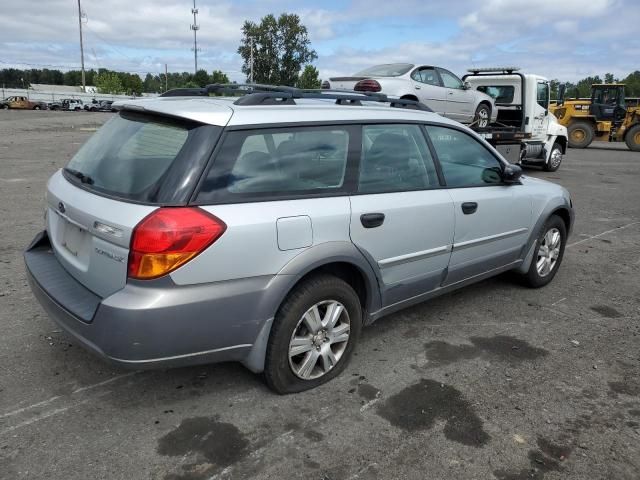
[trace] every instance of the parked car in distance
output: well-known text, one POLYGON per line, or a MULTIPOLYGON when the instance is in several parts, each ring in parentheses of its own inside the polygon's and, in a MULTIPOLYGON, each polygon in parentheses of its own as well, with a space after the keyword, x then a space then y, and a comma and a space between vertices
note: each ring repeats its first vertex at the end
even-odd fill
POLYGON ((84 106, 82 100, 69 98, 61 99, 61 110, 74 111, 79 111, 83 110, 84 106))
POLYGON ((90 103, 86 103, 83 107, 85 111, 89 111, 96 112, 100 109, 100 101, 94 98, 90 103))
POLYGON ((524 176, 519 166, 509 164, 482 137, 459 123, 428 111, 409 99, 390 103, 364 95, 329 92, 323 95, 285 88, 260 91, 249 85, 241 98, 215 97, 157 98, 116 102, 121 110, 93 135, 64 168, 49 178, 46 194, 45 230, 38 234, 24 254, 28 278, 34 294, 50 317, 87 349, 119 365, 140 369, 238 360, 253 372, 263 372, 268 385, 281 394, 301 391, 323 384, 343 371, 357 343, 362 327, 388 314, 502 272, 515 271, 530 288, 546 286, 557 274, 574 217, 570 193, 556 184, 524 176))
POLYGON ((29 99, 25 96, 12 96, 5 99, 0 102, 0 109, 18 109, 41 110, 46 110, 48 107, 46 102, 38 101, 33 101, 29 99))
POLYGON ((495 120, 497 114, 493 97, 471 89, 453 73, 443 68, 430 65, 417 65, 404 63, 378 65, 365 69, 349 77, 335 77, 323 82, 322 89, 340 89, 364 92, 380 92, 393 97, 418 100, 439 114, 466 124, 474 123, 483 128, 495 120))

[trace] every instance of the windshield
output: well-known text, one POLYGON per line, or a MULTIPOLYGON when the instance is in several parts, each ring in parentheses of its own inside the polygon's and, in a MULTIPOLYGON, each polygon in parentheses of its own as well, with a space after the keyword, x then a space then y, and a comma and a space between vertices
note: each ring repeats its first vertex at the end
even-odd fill
POLYGON ((172 198, 171 192, 166 192, 167 184, 174 185, 187 173, 188 166, 203 159, 203 129, 208 130, 215 127, 204 126, 184 120, 177 120, 123 111, 113 117, 88 140, 71 160, 64 171, 67 179, 88 189, 113 196, 149 203, 163 203, 172 198))
POLYGON ((372 67, 366 69, 354 74, 354 76, 366 76, 389 77, 395 77, 400 76, 406 73, 413 68, 414 65, 410 64, 398 63, 400 64, 387 64, 379 65, 372 67))

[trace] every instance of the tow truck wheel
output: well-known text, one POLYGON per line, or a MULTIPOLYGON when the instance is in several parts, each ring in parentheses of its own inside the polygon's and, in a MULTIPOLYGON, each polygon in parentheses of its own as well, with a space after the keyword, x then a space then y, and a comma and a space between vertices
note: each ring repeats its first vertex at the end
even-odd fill
POLYGON ((593 140, 594 135, 594 131, 593 127, 590 123, 582 121, 577 121, 568 126, 569 146, 573 148, 585 148, 589 146, 593 140))
POLYGON ((640 124, 637 124, 629 129, 625 137, 625 142, 631 151, 640 151, 640 124))
POLYGON ((543 167, 545 171, 552 172, 557 171, 561 164, 563 158, 562 149, 561 145, 557 143, 554 143, 549 158, 548 162, 543 167))

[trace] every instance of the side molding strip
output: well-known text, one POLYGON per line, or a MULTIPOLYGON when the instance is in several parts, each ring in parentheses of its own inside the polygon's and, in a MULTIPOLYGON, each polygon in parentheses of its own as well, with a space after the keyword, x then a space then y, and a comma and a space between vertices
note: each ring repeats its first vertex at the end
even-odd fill
POLYGON ((527 232, 529 228, 521 228, 516 230, 506 232, 494 235, 483 237, 467 241, 454 244, 453 247, 454 250, 458 249, 462 249, 481 244, 487 243, 516 235, 527 232))
POLYGON ((438 247, 431 249, 417 252, 394 257, 389 258, 378 261, 378 265, 382 268, 398 265, 415 261, 433 256, 438 254, 447 252, 451 250, 452 246, 450 244, 445 246, 438 247))

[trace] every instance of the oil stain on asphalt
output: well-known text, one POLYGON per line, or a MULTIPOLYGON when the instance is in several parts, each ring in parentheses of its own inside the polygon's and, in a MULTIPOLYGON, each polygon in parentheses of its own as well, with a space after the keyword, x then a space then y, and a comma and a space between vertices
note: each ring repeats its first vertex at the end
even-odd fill
POLYGON ((470 337, 471 344, 453 345, 443 341, 434 341, 425 344, 426 354, 432 366, 444 365, 461 360, 466 360, 481 357, 488 357, 511 362, 518 362, 535 359, 549 355, 545 349, 534 347, 524 341, 511 336, 496 336, 492 337, 470 337))
POLYGON ((589 308, 597 313, 598 313, 604 317, 609 318, 620 318, 624 315, 614 308, 607 305, 594 305, 589 308))
POLYGON ((512 471, 508 470, 497 470, 493 472, 495 477, 499 480, 542 480, 546 473, 553 471, 562 471, 563 469, 560 462, 565 460, 572 451, 571 447, 553 443, 549 440, 542 437, 538 437, 537 442, 539 449, 533 449, 529 451, 528 456, 530 468, 512 471))
POLYGON ((217 417, 195 417, 184 419, 178 427, 161 438, 158 442, 157 450, 159 454, 169 456, 201 455, 206 461, 219 467, 226 467, 238 461, 247 455, 249 442, 235 426, 229 423, 220 422, 217 417))
POLYGON ((377 408, 377 413, 393 425, 406 431, 413 432, 430 429, 434 426, 436 419, 440 419, 446 422, 444 432, 446 438, 469 446, 480 447, 489 441, 489 435, 484 431, 482 422, 469 402, 463 398, 462 393, 452 387, 430 379, 422 379, 421 381, 404 389, 392 396, 377 408))

